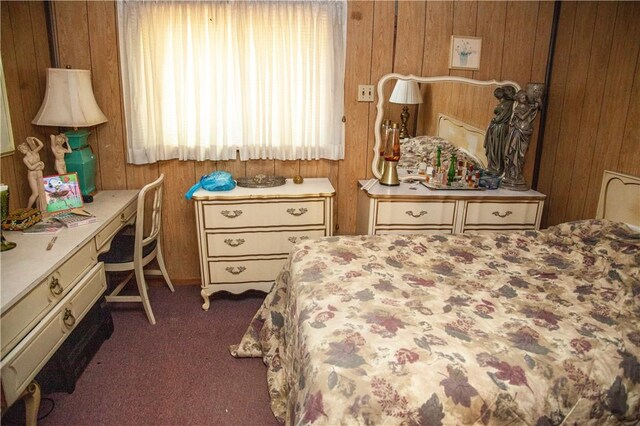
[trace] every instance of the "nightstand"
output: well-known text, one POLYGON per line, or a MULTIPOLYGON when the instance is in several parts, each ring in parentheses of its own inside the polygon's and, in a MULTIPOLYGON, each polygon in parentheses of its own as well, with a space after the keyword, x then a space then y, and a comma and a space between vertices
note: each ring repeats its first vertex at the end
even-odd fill
POLYGON ((295 184, 288 178, 285 185, 269 188, 255 188, 237 187, 230 191, 213 192, 200 189, 194 195, 199 247, 203 309, 208 310, 210 295, 221 290, 237 294, 251 289, 269 292, 293 245, 306 239, 333 235, 333 200, 335 190, 327 178, 306 178, 302 184, 295 184))

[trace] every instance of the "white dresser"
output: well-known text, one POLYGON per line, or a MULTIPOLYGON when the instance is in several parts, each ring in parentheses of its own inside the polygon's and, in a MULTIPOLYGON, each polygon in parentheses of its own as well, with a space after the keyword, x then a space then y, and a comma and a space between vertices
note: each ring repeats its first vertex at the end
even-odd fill
POLYGON ((306 178, 302 184, 295 184, 289 178, 284 185, 271 188, 255 188, 237 187, 230 191, 210 192, 200 188, 194 195, 199 245, 203 309, 210 309, 209 296, 218 291, 226 291, 237 294, 251 289, 269 291, 282 267, 293 244, 306 239, 333 235, 333 198, 336 192, 327 178, 306 178))
POLYGON ((39 390, 33 379, 106 289, 106 281, 103 264, 97 261, 98 254, 108 249, 112 238, 122 226, 134 218, 136 211, 137 190, 125 191, 101 191, 96 195, 92 204, 86 204, 86 209, 97 217, 97 223, 62 230, 55 234, 56 240, 51 249, 46 249, 53 235, 28 235, 21 232, 5 232, 6 239, 17 243, 16 249, 0 253, 1 303, 1 383, 3 407, 11 406, 29 387, 26 396, 31 398, 27 403, 27 423, 34 423, 38 404, 39 390))
POLYGON ((366 189, 368 181, 359 181, 356 234, 413 233, 431 233, 435 232, 460 233, 471 231, 495 231, 539 229, 544 203, 546 196, 533 190, 524 191, 496 190, 431 190, 419 183, 402 183, 398 186, 385 186, 378 183, 366 189))

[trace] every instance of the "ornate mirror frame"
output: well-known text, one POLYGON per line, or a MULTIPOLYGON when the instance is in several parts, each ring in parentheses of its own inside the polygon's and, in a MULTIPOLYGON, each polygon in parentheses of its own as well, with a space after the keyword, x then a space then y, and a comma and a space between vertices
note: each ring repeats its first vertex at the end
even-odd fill
MULTIPOLYGON (((391 73, 384 76, 378 81, 377 88, 378 101, 377 106, 377 113, 375 123, 374 134, 375 140, 373 160, 371 166, 373 174, 378 180, 381 176, 381 172, 378 168, 379 154, 379 149, 382 143, 381 126, 385 115, 384 107, 387 100, 384 95, 384 87, 387 82, 391 80, 415 80, 418 84, 444 82, 458 82, 475 86, 500 86, 509 85, 514 87, 516 91, 520 90, 520 86, 516 83, 512 81, 508 81, 488 80, 484 81, 454 76, 440 76, 424 77, 413 75, 405 75, 397 73, 391 73)), ((488 125, 491 118, 486 122, 485 130, 488 125)))

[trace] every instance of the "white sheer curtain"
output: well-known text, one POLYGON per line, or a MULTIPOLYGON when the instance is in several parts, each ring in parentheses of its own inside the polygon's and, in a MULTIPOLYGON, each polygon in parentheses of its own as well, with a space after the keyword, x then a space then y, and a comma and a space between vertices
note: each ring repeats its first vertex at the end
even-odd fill
POLYGON ((344 155, 344 72, 346 40, 346 1, 229 1, 225 2, 157 1, 119 1, 118 6, 119 36, 129 161, 138 164, 168 159, 220 160, 235 159, 238 150, 242 159, 342 159, 344 155))

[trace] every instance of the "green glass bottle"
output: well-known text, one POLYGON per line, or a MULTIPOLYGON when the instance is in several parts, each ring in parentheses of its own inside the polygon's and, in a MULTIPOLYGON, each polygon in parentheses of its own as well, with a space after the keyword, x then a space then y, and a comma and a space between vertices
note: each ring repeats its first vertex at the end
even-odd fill
POLYGON ((449 166, 448 173, 447 185, 450 186, 454 181, 456 174, 456 169, 457 159, 455 154, 452 154, 451 157, 449 166))
POLYGON ((437 149, 436 168, 436 172, 440 171, 441 165, 441 147, 439 146, 438 145, 437 149))

